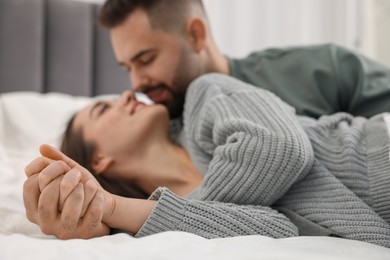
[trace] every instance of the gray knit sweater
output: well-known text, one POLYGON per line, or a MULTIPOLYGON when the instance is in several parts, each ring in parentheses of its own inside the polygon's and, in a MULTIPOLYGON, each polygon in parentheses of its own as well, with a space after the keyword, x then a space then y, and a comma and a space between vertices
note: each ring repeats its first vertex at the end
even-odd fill
POLYGON ((376 117, 369 120, 362 118, 354 118, 344 113, 323 117, 318 120, 295 116, 295 110, 268 91, 253 87, 230 77, 216 74, 209 74, 199 78, 191 84, 187 93, 184 114, 184 128, 186 135, 186 147, 194 163, 205 176, 200 187, 185 198, 180 198, 165 188, 158 189, 150 198, 159 202, 137 235, 139 237, 169 230, 186 231, 208 238, 258 234, 277 238, 301 235, 331 235, 368 242, 383 246, 390 247, 390 176, 389 140, 382 117, 376 117))

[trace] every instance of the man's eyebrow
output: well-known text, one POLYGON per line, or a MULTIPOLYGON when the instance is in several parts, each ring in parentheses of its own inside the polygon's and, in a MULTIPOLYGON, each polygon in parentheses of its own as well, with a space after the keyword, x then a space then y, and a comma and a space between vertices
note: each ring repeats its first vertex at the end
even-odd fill
MULTIPOLYGON (((143 50, 138 53, 129 59, 130 62, 134 62, 141 58, 144 55, 149 53, 156 50, 154 49, 156 48, 152 48, 144 50, 143 50)), ((126 63, 124 62, 118 62, 119 66, 124 67, 126 67, 126 63)))
POLYGON ((92 118, 94 110, 100 106, 103 102, 104 101, 98 101, 100 102, 96 102, 91 109, 89 115, 90 118, 92 118))
POLYGON ((142 56, 155 50, 154 48, 149 48, 151 49, 148 49, 141 51, 135 55, 130 59, 131 62, 135 62, 137 60, 142 56))

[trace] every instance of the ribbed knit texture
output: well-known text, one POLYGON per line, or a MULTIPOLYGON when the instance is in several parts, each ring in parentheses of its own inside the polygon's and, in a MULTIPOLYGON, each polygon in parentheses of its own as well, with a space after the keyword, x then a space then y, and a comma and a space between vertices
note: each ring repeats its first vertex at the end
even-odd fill
POLYGON ((385 198, 388 194, 390 186, 382 183, 389 182, 390 176, 388 137, 375 149, 378 144, 370 140, 370 122, 379 123, 377 118, 369 121, 362 118, 353 118, 346 114, 338 114, 316 120, 296 116, 293 109, 270 92, 253 87, 229 77, 215 74, 210 74, 199 78, 191 84, 187 93, 184 116, 187 148, 195 164, 204 175, 204 179, 200 187, 186 198, 179 198, 165 189, 158 190, 151 199, 158 200, 157 206, 137 235, 141 236, 169 230, 179 230, 194 233, 208 238, 255 234, 279 237, 298 235, 295 225, 307 235, 307 226, 298 227, 304 223, 310 223, 320 228, 312 230, 312 235, 324 234, 323 229, 341 237, 355 239, 380 245, 390 247, 390 227, 387 222, 390 200, 385 198), (274 207, 284 212, 291 212, 305 221, 290 220, 270 208, 274 207), (371 158, 375 164, 370 163, 371 158))
POLYGON ((235 204, 212 201, 208 201, 188 200, 180 198, 165 188, 160 188, 152 195, 150 199, 158 200, 158 203, 144 225, 136 236, 140 237, 166 231, 172 230, 189 232, 195 234, 208 238, 213 238, 230 237, 244 235, 255 235, 259 234, 271 237, 278 238, 289 237, 298 235, 298 230, 285 216, 268 207, 256 206, 240 206, 235 204))

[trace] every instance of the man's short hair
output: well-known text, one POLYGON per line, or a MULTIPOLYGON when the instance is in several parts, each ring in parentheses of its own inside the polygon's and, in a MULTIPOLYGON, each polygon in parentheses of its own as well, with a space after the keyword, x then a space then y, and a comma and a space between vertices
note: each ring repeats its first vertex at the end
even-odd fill
POLYGON ((205 11, 203 5, 202 0, 107 0, 100 11, 99 18, 99 23, 108 28, 113 28, 119 25, 125 21, 127 17, 137 10, 141 10, 145 11, 149 18, 150 23, 153 29, 161 29, 167 31, 181 30, 185 22, 190 14, 195 13, 206 18, 205 11))

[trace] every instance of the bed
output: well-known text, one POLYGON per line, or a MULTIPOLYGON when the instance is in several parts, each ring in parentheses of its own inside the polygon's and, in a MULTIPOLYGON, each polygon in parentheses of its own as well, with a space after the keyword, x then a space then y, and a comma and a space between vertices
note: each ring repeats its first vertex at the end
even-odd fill
POLYGON ((99 7, 95 4, 58 0, 0 0, 0 103, 0 260, 27 259, 64 259, 148 259, 280 259, 360 259, 381 260, 390 259, 390 249, 362 242, 328 237, 298 237, 282 239, 274 239, 262 236, 250 236, 208 240, 188 233, 178 232, 166 232, 139 239, 123 233, 86 240, 60 240, 52 236, 44 235, 37 226, 29 222, 25 215, 22 197, 22 187, 25 180, 24 169, 26 164, 38 155, 38 148, 43 142, 58 147, 64 127, 69 117, 80 108, 92 100, 114 95, 129 87, 127 76, 118 69, 110 47, 107 33, 95 26, 94 18, 99 7))
POLYGON ((0 259, 4 260, 13 259, 59 259, 63 260, 76 259, 109 259, 115 255, 115 259, 242 259, 368 259, 372 260, 381 259, 390 259, 390 249, 385 248, 361 242, 328 237, 298 237, 282 239, 273 239, 262 236, 253 236, 208 240, 188 233, 178 232, 167 232, 139 239, 123 233, 87 240, 71 240, 63 241, 51 236, 44 235, 37 226, 26 220, 22 198, 22 187, 25 179, 24 170, 25 165, 38 155, 38 148, 40 144, 47 143, 58 147, 62 132, 69 117, 78 109, 94 99, 107 97, 107 95, 99 96, 92 98, 52 92, 44 94, 33 92, 10 92, 1 94, 0 99, 0 232, 0 259))

